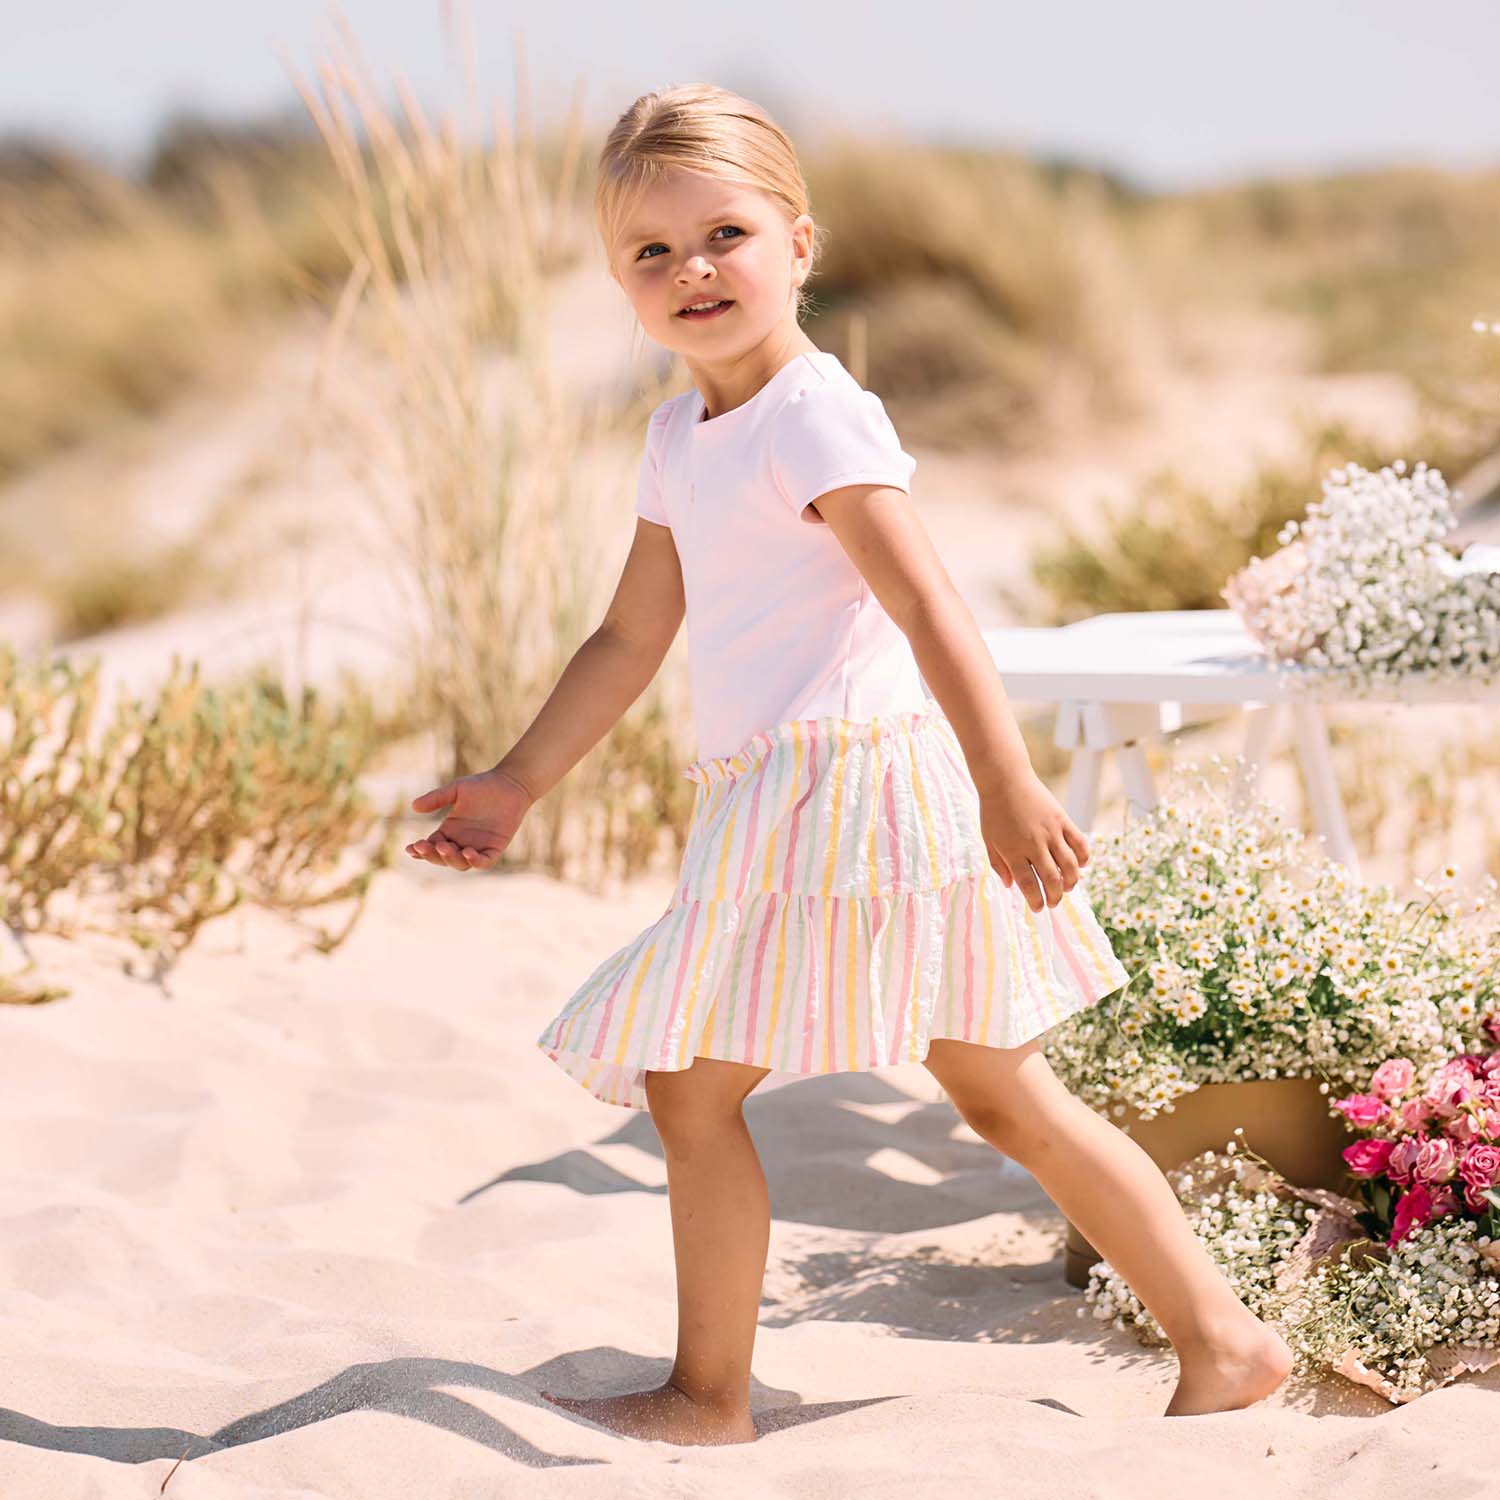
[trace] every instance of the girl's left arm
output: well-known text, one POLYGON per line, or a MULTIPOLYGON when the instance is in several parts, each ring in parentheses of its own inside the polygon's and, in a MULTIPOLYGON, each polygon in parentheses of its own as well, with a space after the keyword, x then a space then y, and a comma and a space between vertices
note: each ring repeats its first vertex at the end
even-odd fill
POLYGON ((991 856, 1007 886, 1013 877, 1034 910, 1054 905, 1078 882, 1080 867, 1088 861, 1087 840, 1035 772, 998 671, 971 612, 946 571, 905 492, 890 486, 857 484, 818 496, 816 507, 886 611, 908 636, 919 670, 954 729, 981 800, 981 821, 991 856))

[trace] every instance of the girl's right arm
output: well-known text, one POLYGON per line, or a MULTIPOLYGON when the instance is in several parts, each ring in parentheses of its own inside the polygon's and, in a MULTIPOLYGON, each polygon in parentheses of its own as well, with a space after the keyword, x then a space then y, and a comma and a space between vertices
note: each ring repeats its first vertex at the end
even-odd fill
POLYGON ((528 808, 554 786, 609 731, 654 677, 683 620, 685 605, 680 565, 670 528, 638 518, 635 536, 612 600, 599 627, 580 645, 536 716, 516 742, 490 769, 457 779, 412 799, 413 811, 431 813, 447 808, 447 815, 433 834, 405 847, 410 856, 457 869, 489 868, 505 849, 528 808))

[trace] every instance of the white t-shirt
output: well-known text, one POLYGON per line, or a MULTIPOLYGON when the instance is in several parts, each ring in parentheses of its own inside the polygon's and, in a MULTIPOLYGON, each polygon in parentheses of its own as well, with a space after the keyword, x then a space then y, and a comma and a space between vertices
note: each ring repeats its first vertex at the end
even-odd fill
POLYGON ((884 484, 908 493, 916 460, 904 450, 878 396, 861 388, 833 353, 800 352, 743 404, 707 421, 702 395, 694 389, 658 405, 649 420, 639 476, 637 514, 671 529, 683 573, 692 702, 699 760, 735 754, 758 731, 789 720, 839 716, 855 721, 921 708, 927 700, 909 643, 810 502, 830 490, 856 483, 884 484))

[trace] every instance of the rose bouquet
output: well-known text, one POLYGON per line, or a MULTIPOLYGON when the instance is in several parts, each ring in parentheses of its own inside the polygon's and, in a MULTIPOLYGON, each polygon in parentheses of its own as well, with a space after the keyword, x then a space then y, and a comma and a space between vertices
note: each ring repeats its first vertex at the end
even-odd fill
MULTIPOLYGON (((1334 1102, 1354 1126, 1369 1133, 1343 1151, 1361 1198, 1291 1185, 1235 1141, 1167 1174, 1201 1240, 1247 1306, 1281 1328, 1303 1373, 1334 1370, 1399 1404, 1473 1370, 1500 1365, 1500 1091, 1500 1016, 1489 1014, 1480 1023, 1491 1048, 1446 1059, 1421 1086, 1410 1058, 1387 1059, 1373 1071, 1366 1091, 1334 1102)), ((1160 1326, 1106 1261, 1093 1266, 1083 1308, 1152 1344, 1166 1342, 1160 1326)))
POLYGON ((1471 896, 1461 895, 1451 865, 1409 899, 1352 880, 1346 868, 1319 852, 1266 801, 1242 793, 1223 758, 1213 756, 1210 775, 1193 762, 1174 771, 1156 808, 1093 843, 1086 884, 1094 910, 1131 979, 1122 989, 1060 1023, 1041 1042, 1050 1063, 1068 1088, 1100 1112, 1134 1106, 1147 1120, 1202 1084, 1316 1076, 1324 1093, 1357 1093, 1384 1059, 1405 1055, 1423 1072, 1481 1044, 1479 1016, 1500 998, 1500 921, 1491 877, 1471 896), (1189 776, 1204 795, 1188 803, 1189 776))
MULTIPOLYGON (((1388 1059, 1373 1072, 1367 1091, 1333 1101, 1354 1127, 1369 1133, 1346 1148, 1343 1154, 1366 1206, 1356 1217, 1371 1236, 1395 1244, 1420 1227, 1451 1215, 1474 1219, 1482 1236, 1500 1240, 1500 1052, 1492 1049, 1487 1054, 1467 1053, 1446 1061, 1423 1090, 1415 1088, 1416 1068, 1408 1057, 1388 1059)), ((1500 1042, 1500 1018, 1485 1016, 1482 1026, 1491 1044, 1500 1042)))

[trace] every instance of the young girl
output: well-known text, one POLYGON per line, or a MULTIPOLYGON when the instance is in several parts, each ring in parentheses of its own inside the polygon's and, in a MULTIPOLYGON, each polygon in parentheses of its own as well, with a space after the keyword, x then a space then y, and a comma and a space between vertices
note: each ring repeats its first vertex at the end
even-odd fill
POLYGON ((1191 1230, 1167 1181, 1138 1143, 1069 1093, 1049 1068, 1035 1038, 1127 981, 1079 885, 1087 842, 1032 769, 992 658, 909 503, 913 467, 879 401, 801 332, 798 316, 818 237, 793 145, 754 103, 712 86, 684 86, 640 97, 611 130, 600 159, 595 213, 611 271, 649 337, 684 356, 696 389, 662 403, 650 417, 640 469, 635 539, 604 622, 576 653, 530 727, 494 767, 422 794, 412 808, 446 816, 409 854, 459 870, 490 868, 531 806, 606 733, 652 678, 686 614, 698 758, 684 770, 697 789, 677 887, 662 917, 596 968, 537 1039, 544 1052, 601 1101, 650 1111, 665 1154, 677 1276, 678 1328, 674 1368, 660 1387, 594 1399, 548 1398, 620 1433, 687 1444, 753 1441, 748 1382, 770 1231, 767 1185, 740 1107, 772 1068, 805 1075, 923 1061, 977 1135, 1023 1165, 1159 1319, 1180 1359, 1169 1415, 1245 1407, 1273 1391, 1291 1369, 1289 1347, 1243 1305, 1191 1230))

